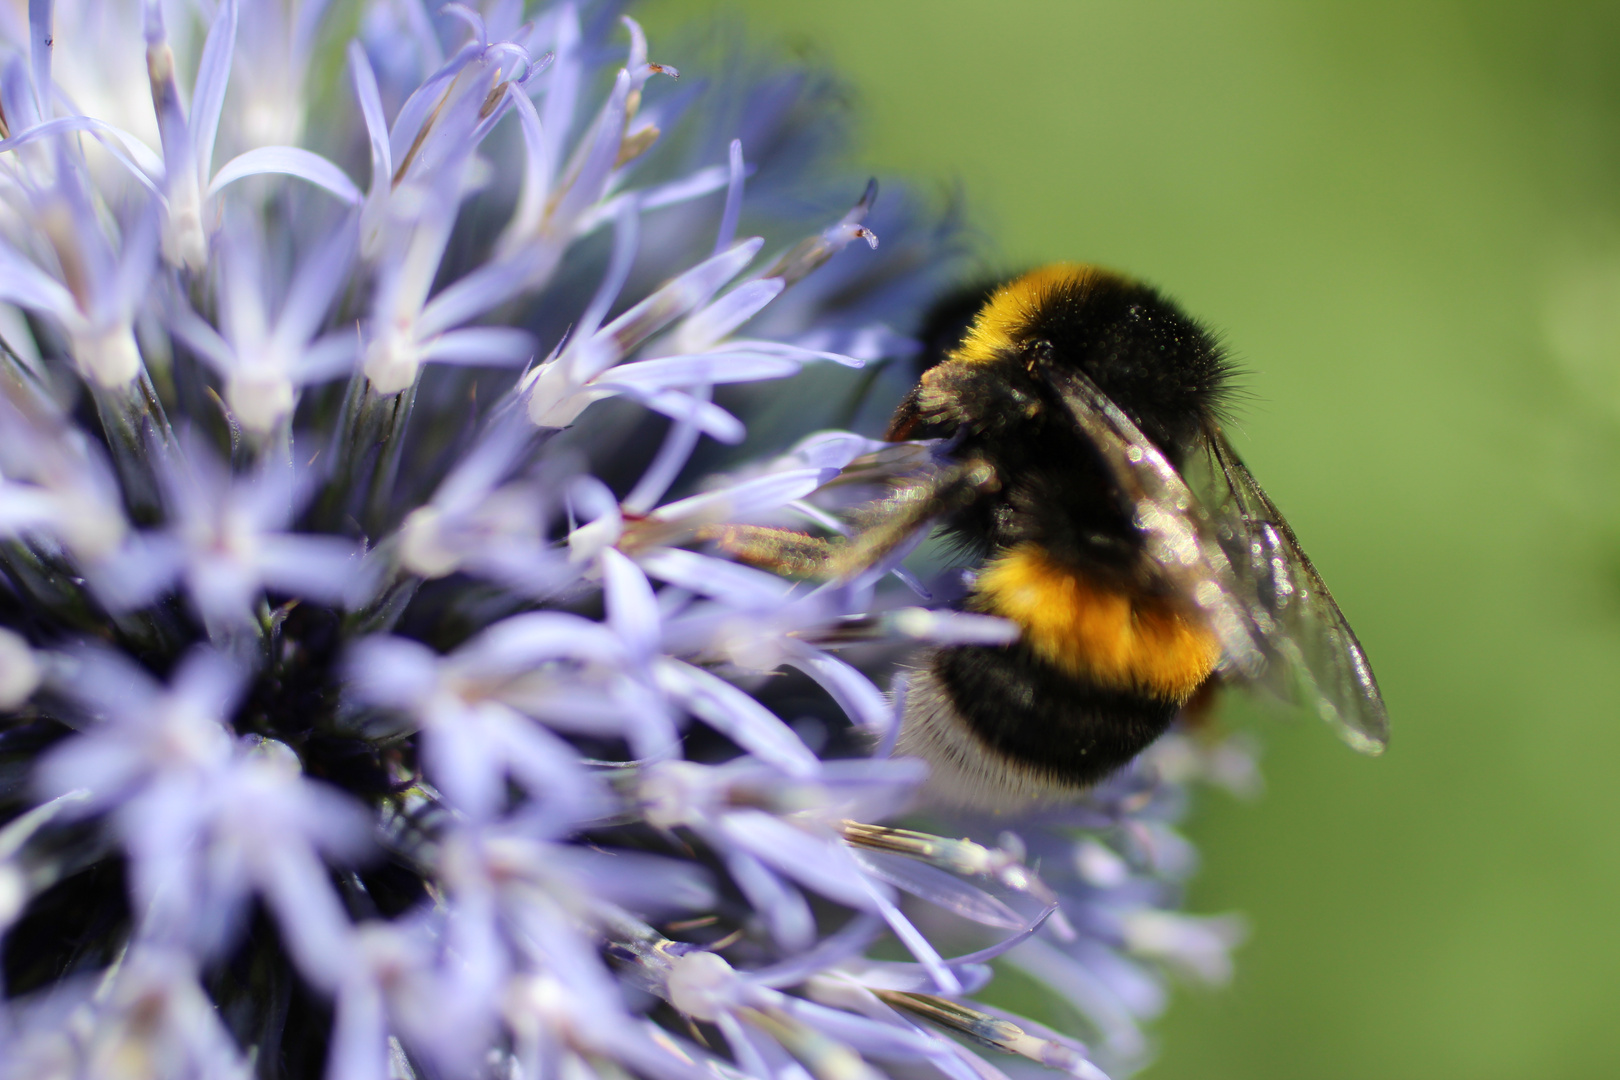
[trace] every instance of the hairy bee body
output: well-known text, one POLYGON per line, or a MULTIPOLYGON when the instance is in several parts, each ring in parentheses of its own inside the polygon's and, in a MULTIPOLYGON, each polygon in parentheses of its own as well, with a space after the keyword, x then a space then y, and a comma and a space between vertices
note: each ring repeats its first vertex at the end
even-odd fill
MULTIPOLYGON (((1179 710, 1214 671, 1222 650, 1197 609, 1160 573, 1108 461, 1074 424, 1039 372, 1044 365, 1083 371, 1178 468, 1217 414, 1230 370, 1210 334, 1152 289, 1093 268, 1060 263, 1024 275, 990 292, 960 338, 931 326, 927 336, 943 346, 892 420, 890 439, 943 438, 952 459, 985 461, 995 473, 987 492, 944 520, 954 541, 980 563, 966 607, 1017 623, 1021 639, 1008 646, 964 646, 931 650, 909 682, 899 750, 931 761, 933 794, 942 801, 994 808, 1071 796, 1128 762, 1165 731, 1179 710)), ((961 311, 954 297, 940 309, 961 311)))
POLYGON ((1015 623, 1019 637, 1009 645, 945 645, 923 653, 909 678, 897 748, 932 764, 928 799, 996 811, 1073 798, 1131 760, 1164 733, 1195 694, 1218 677, 1257 684, 1326 720, 1354 749, 1377 755, 1388 741, 1388 715, 1366 655, 1291 529, 1228 442, 1219 422, 1231 370, 1211 334, 1155 290, 1104 270, 1054 263, 997 286, 945 298, 924 330, 926 370, 892 417, 890 441, 915 440, 929 463, 889 479, 885 496, 850 510, 847 538, 742 524, 716 528, 710 536, 742 560, 792 576, 840 582, 892 566, 928 523, 942 523, 970 568, 965 608, 1015 623))

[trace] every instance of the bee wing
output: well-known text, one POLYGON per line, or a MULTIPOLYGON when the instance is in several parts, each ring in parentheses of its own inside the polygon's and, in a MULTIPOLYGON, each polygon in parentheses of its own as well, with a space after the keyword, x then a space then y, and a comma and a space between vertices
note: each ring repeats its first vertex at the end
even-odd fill
POLYGON ((1388 716, 1381 693, 1361 645, 1283 516, 1252 476, 1217 425, 1211 424, 1206 433, 1212 470, 1208 507, 1248 604, 1250 621, 1258 632, 1268 659, 1264 682, 1286 700, 1302 700, 1358 752, 1381 754, 1388 741, 1388 716))
POLYGON ((1223 667, 1246 677, 1257 677, 1266 666, 1266 648, 1255 624, 1239 578, 1222 543, 1216 521, 1190 489, 1180 473, 1134 423, 1089 377, 1079 370, 1043 364, 1036 370, 1059 397, 1081 433, 1099 452, 1146 543, 1148 554, 1158 563, 1169 582, 1201 609, 1223 648, 1223 667))

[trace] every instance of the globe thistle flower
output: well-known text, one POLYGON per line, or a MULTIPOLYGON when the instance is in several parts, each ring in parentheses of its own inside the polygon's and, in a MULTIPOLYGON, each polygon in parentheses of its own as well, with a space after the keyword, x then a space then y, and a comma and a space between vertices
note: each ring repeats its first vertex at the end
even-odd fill
POLYGON ((885 1072, 988 1080, 1029 1062, 1081 1077, 1125 1074, 1146 1059, 1143 1024, 1164 1006, 1166 970, 1220 982, 1239 928, 1177 910, 1194 855, 1174 827, 1193 781, 1253 785, 1244 747, 1175 735, 1079 805, 1018 820, 900 820, 925 778, 921 763, 892 756, 903 678, 883 692, 895 658, 917 644, 1007 641, 1007 624, 908 601, 898 556, 841 585, 809 588, 724 560, 706 542, 725 523, 838 522, 838 508, 927 450, 822 428, 897 356, 920 303, 954 271, 951 230, 814 162, 826 118, 815 79, 793 72, 729 70, 704 96, 653 55, 638 24, 603 5, 446 4, 248 0, 103 6, 45 0, 0 14, 0 359, 0 1077, 735 1077, 855 1080, 885 1072), (1014 969, 1046 988, 1066 1036, 998 1006, 993 970, 1014 969))

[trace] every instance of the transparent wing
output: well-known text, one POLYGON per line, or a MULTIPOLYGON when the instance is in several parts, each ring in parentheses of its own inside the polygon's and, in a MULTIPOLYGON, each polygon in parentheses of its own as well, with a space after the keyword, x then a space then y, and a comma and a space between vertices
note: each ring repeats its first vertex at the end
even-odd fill
POLYGON ((1249 620, 1258 633, 1268 660, 1263 682, 1285 699, 1299 702, 1328 722, 1351 747, 1368 754, 1381 754, 1388 741, 1388 714, 1378 686, 1361 645, 1288 524, 1238 456, 1218 426, 1211 424, 1206 433, 1211 467, 1210 490, 1204 499, 1249 608, 1249 620))
POLYGON ((1222 668, 1250 679, 1259 676, 1267 665, 1267 644, 1254 621, 1250 603, 1220 535, 1217 522, 1190 489, 1182 476, 1137 426, 1088 376, 1077 370, 1042 363, 1036 372, 1057 393, 1082 435, 1096 448, 1115 478, 1118 489, 1146 543, 1147 549, 1172 585, 1202 609, 1223 648, 1222 668))

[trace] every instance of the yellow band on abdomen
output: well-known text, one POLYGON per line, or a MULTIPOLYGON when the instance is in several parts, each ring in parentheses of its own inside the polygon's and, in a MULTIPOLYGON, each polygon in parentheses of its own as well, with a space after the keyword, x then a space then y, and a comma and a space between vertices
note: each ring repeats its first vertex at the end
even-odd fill
POLYGON ((1168 599, 1133 594, 1099 585, 1074 569, 1059 564, 1035 545, 1024 543, 989 561, 980 573, 975 590, 981 610, 1007 618, 1022 627, 1024 642, 1042 659, 1069 674, 1109 688, 1141 690, 1163 700, 1184 703, 1214 670, 1221 651, 1213 634, 1168 599))

